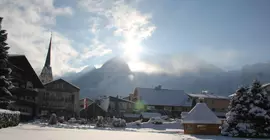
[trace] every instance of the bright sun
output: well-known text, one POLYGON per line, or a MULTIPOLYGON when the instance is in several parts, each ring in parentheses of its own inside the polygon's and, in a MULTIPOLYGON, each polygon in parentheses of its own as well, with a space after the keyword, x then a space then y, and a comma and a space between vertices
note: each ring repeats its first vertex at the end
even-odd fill
POLYGON ((137 61, 139 59, 140 55, 143 51, 143 48, 139 45, 141 44, 139 44, 134 41, 127 41, 129 42, 125 43, 124 48, 124 55, 128 60, 129 61, 137 61))

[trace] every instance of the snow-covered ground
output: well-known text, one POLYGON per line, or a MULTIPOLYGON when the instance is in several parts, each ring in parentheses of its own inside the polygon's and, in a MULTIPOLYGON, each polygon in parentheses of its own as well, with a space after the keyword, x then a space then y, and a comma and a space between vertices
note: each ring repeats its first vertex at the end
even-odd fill
POLYGON ((218 136, 205 136, 195 135, 189 136, 191 135, 185 135, 181 133, 168 134, 164 133, 151 133, 148 131, 135 131, 123 131, 115 130, 117 131, 111 130, 89 129, 67 129, 50 127, 44 126, 42 127, 38 125, 30 124, 20 124, 19 126, 15 127, 0 129, 0 140, 77 140, 75 139, 84 140, 94 139, 103 140, 159 140, 193 140, 206 139, 211 140, 209 139, 216 140, 244 140, 244 138, 234 138, 218 136))
POLYGON ((79 124, 72 124, 66 123, 68 124, 63 124, 59 123, 55 125, 49 125, 46 123, 42 123, 38 121, 36 121, 30 124, 41 126, 39 127, 48 127, 57 128, 76 129, 91 129, 108 130, 127 131, 136 131, 149 132, 168 133, 183 133, 182 124, 181 126, 180 121, 164 122, 163 124, 157 125, 147 122, 141 123, 141 126, 138 126, 134 123, 127 123, 127 124, 126 128, 115 128, 111 127, 101 128, 96 128, 94 124, 81 125, 79 124))

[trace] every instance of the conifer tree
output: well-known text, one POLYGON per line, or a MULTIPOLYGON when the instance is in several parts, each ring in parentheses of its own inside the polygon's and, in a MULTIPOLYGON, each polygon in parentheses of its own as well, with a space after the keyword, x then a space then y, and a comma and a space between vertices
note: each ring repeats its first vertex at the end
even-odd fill
POLYGON ((8 44, 6 43, 7 37, 7 35, 6 30, 2 30, 1 24, 3 19, 4 18, 0 17, 0 98, 1 96, 0 103, 0 108, 5 108, 6 105, 9 101, 4 97, 12 96, 12 95, 9 90, 9 88, 10 90, 13 86, 10 80, 9 79, 9 75, 11 74, 11 70, 12 69, 8 68, 8 53, 9 47, 7 46, 8 44))
POLYGON ((228 112, 226 115, 226 121, 222 127, 222 134, 225 135, 233 136, 250 137, 269 137, 270 135, 270 125, 269 127, 270 121, 270 116, 269 118, 270 110, 270 102, 267 97, 267 93, 263 90, 259 81, 255 80, 252 85, 248 88, 241 87, 240 89, 236 91, 235 96, 232 97, 228 110, 228 112))

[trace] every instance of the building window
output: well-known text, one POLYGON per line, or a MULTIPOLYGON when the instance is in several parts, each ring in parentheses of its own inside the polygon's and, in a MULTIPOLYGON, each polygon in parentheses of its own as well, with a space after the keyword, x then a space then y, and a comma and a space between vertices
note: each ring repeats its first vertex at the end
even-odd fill
POLYGON ((217 109, 213 108, 212 107, 212 111, 215 111, 217 109))
POLYGON ((214 100, 212 100, 212 104, 214 104, 214 100))

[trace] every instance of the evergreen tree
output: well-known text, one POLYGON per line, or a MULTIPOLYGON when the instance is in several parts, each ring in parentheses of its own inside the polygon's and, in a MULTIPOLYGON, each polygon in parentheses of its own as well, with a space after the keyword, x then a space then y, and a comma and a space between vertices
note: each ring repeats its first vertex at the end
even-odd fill
POLYGON ((6 30, 2 30, 1 24, 3 19, 4 18, 0 17, 0 98, 0 108, 2 107, 3 109, 3 105, 4 103, 4 107, 9 101, 4 97, 12 96, 12 95, 9 91, 13 86, 10 80, 9 81, 9 76, 11 72, 11 69, 7 67, 8 59, 8 53, 9 47, 7 46, 8 44, 6 43, 7 37, 7 35, 6 30))
POLYGON ((268 129, 270 125, 269 114, 268 115, 270 108, 270 102, 267 97, 267 93, 261 88, 261 85, 259 81, 255 80, 250 89, 248 93, 250 94, 248 94, 252 100, 251 100, 250 104, 250 108, 251 108, 248 113, 249 118, 253 124, 253 129, 256 130, 256 136, 262 136, 266 135, 270 136, 269 130, 268 129))
POLYGON ((270 135, 270 126, 269 128, 270 120, 269 114, 270 112, 270 102, 267 98, 266 92, 261 88, 261 86, 260 82, 256 80, 256 82, 255 80, 251 86, 252 87, 246 88, 242 87, 236 91, 236 95, 232 97, 228 110, 228 112, 226 115, 226 121, 222 127, 222 134, 225 135, 233 136, 250 137, 269 137, 270 135))

